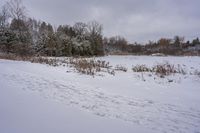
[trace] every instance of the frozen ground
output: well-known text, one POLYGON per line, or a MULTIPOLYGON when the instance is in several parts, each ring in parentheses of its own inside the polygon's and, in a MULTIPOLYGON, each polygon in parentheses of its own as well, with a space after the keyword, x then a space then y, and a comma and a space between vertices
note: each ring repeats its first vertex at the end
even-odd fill
POLYGON ((108 133, 112 132, 121 133, 131 133, 135 132, 142 133, 150 132, 167 133, 200 133, 200 76, 189 74, 196 70, 200 70, 200 57, 159 57, 137 56, 108 56, 99 58, 100 59, 108 61, 113 65, 122 65, 128 67, 128 72, 117 72, 115 76, 104 74, 104 76, 99 76, 93 77, 72 72, 67 72, 72 69, 65 67, 52 67, 47 65, 35 64, 27 62, 0 60, 0 132, 3 133, 45 133, 53 133, 57 132, 62 133, 67 132, 76 133, 101 132, 108 133), (144 64, 151 66, 157 63, 161 63, 167 61, 175 65, 180 64, 187 72, 186 76, 178 74, 169 76, 163 79, 153 75, 138 73, 132 73, 131 67, 138 64, 144 64), (167 82, 172 79, 174 82, 167 82))

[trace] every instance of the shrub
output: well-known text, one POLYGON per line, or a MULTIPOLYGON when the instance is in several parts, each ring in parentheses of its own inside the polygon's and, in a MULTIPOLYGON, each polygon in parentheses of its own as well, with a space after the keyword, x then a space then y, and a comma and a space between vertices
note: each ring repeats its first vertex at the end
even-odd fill
POLYGON ((166 76, 177 73, 186 74, 185 70, 179 65, 178 66, 178 67, 173 66, 175 65, 169 64, 168 62, 164 62, 166 63, 158 64, 156 65, 151 68, 150 68, 145 65, 138 65, 132 68, 133 71, 136 72, 153 72, 157 75, 163 78, 165 76, 166 76))
POLYGON ((178 73, 182 74, 186 74, 185 70, 179 65, 178 66, 178 67, 173 66, 175 65, 169 64, 168 62, 164 62, 166 63, 156 65, 154 66, 152 71, 154 72, 161 77, 167 76, 173 74, 178 73))
POLYGON ((141 65, 137 65, 132 68, 133 71, 136 72, 150 72, 152 70, 145 65, 143 64, 141 65))
POLYGON ((39 57, 34 57, 30 59, 31 63, 38 63, 43 64, 47 64, 51 66, 59 66, 58 61, 58 60, 54 58, 55 59, 51 58, 39 57))
POLYGON ((115 68, 116 71, 120 71, 127 72, 128 69, 125 67, 121 65, 117 65, 115 68))
POLYGON ((194 73, 194 75, 197 75, 200 79, 200 71, 199 70, 195 70, 194 73))
POLYGON ((163 64, 159 64, 153 67, 153 72, 157 73, 155 74, 162 76, 160 77, 165 76, 172 74, 173 73, 177 73, 178 72, 174 66, 175 65, 170 65, 169 63, 165 63, 163 64))
POLYGON ((101 72, 109 72, 107 73, 111 72, 108 70, 112 67, 110 65, 109 67, 109 62, 101 61, 102 60, 89 59, 85 59, 82 58, 78 59, 70 59, 69 63, 71 63, 69 64, 73 66, 71 67, 73 67, 79 72, 83 74, 92 75, 93 77, 96 73, 101 72))

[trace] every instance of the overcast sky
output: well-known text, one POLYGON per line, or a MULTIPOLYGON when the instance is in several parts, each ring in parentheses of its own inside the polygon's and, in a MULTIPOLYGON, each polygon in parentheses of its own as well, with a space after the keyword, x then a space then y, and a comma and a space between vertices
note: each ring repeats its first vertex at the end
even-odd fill
MULTIPOLYGON (((126 38, 131 42, 137 41, 140 42, 146 42, 149 40, 156 40, 162 37, 169 37, 171 38, 176 35, 184 36, 189 39, 199 36, 200 38, 200 0, 23 0, 24 4, 28 10, 28 14, 37 19, 43 20, 51 23, 57 26, 60 24, 72 24, 76 22, 87 22, 93 20, 95 20, 102 24, 104 28, 104 36, 111 36, 120 35, 126 38)), ((1 5, 7 0, 1 0, 1 5)))

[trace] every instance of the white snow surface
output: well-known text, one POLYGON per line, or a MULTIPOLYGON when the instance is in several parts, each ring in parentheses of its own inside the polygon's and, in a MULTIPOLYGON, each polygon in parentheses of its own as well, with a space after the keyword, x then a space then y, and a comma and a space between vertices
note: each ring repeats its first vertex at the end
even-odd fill
POLYGON ((115 76, 104 74, 104 76, 96 76, 94 77, 73 72, 68 72, 71 68, 61 66, 54 67, 43 64, 39 64, 27 62, 18 61, 0 60, 0 133, 64 133, 68 132, 73 133, 134 133, 132 132, 142 133, 200 133, 200 77, 191 73, 196 70, 200 70, 200 57, 170 57, 134 56, 104 56, 97 59, 109 61, 111 65, 122 65, 128 68, 128 72, 116 72, 115 76), (149 73, 135 73, 131 71, 132 66, 139 64, 145 64, 148 66, 152 66, 157 63, 161 63, 167 61, 171 64, 180 65, 188 72, 184 75, 180 74, 175 74, 164 78, 160 78, 155 75, 149 76, 149 73), (167 82, 172 79, 174 82, 167 82))

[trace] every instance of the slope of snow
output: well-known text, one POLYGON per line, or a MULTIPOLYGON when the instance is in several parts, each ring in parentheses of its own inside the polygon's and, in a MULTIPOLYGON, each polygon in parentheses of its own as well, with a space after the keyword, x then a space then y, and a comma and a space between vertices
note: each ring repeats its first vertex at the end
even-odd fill
POLYGON ((117 121, 105 118, 100 118, 94 115, 89 114, 73 108, 72 107, 64 106, 60 103, 49 99, 45 99, 38 95, 31 92, 21 91, 21 85, 13 84, 8 85, 6 80, 0 80, 1 87, 0 100, 0 132, 3 133, 64 133, 68 132, 73 133, 86 133, 90 132, 101 133, 108 133, 112 132, 121 133, 125 132, 129 133, 136 132, 145 132, 148 131, 139 126, 134 126, 128 123, 125 123, 121 121, 117 121))
POLYGON ((115 132, 119 133, 126 132, 137 132, 141 133, 150 132, 160 132, 175 133, 180 132, 185 133, 192 132, 199 133, 200 129, 200 96, 200 82, 199 77, 192 75, 173 75, 166 78, 175 80, 171 84, 165 79, 155 79, 144 74, 145 81, 140 79, 141 74, 131 72, 132 65, 143 64, 152 65, 157 62, 169 61, 170 63, 183 65, 189 71, 200 68, 200 57, 157 57, 135 56, 109 56, 99 58, 108 61, 113 65, 121 64, 130 69, 127 73, 117 72, 115 76, 109 75, 93 77, 71 72, 72 73, 65 72, 70 68, 64 67, 51 67, 46 65, 36 64, 25 62, 0 60, 0 119, 0 129, 2 133, 13 132, 17 133, 36 132, 38 133, 43 132, 53 133, 58 132, 72 132, 76 133, 83 132, 115 132))

